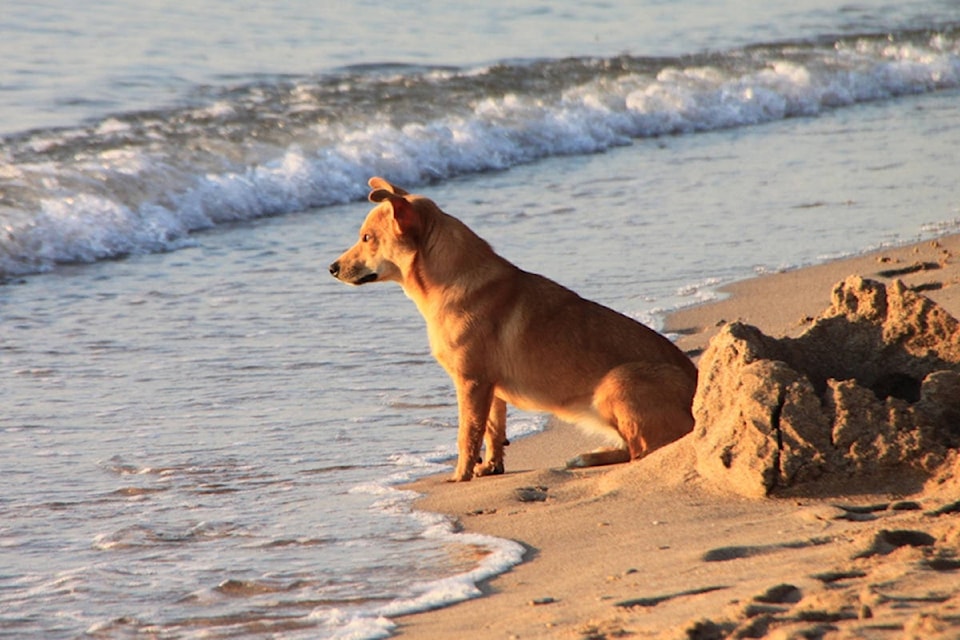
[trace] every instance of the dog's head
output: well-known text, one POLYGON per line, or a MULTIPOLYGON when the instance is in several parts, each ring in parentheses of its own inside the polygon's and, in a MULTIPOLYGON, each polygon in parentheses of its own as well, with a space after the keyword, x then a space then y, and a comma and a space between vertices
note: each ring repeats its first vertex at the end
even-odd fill
POLYGON ((421 217, 417 209, 417 197, 377 176, 369 180, 370 189, 369 200, 378 204, 368 215, 360 229, 358 242, 328 267, 331 275, 348 284, 359 285, 376 281, 401 281, 415 253, 421 225, 421 217))

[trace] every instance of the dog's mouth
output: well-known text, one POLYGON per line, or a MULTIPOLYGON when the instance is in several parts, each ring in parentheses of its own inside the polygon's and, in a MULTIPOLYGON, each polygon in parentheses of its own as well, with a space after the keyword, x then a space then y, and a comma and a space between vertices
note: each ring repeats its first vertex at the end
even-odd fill
POLYGON ((376 281, 378 277, 377 273, 373 272, 368 274, 367 274, 356 280, 354 282, 355 285, 360 285, 376 281))

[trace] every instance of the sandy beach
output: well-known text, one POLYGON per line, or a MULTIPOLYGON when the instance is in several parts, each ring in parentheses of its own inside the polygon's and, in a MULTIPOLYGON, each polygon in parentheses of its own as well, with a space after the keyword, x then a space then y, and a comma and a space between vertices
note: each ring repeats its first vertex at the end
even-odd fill
MULTIPOLYGON (((411 485, 424 495, 417 508, 450 515, 466 530, 517 540, 528 548, 524 564, 482 585, 482 595, 457 606, 399 618, 399 636, 419 639, 480 638, 718 638, 727 637, 814 638, 960 638, 960 470, 954 450, 931 476, 897 472, 865 479, 833 478, 763 498, 751 498, 707 480, 697 471, 696 454, 690 435, 635 463, 587 470, 565 470, 564 461, 598 445, 569 425, 552 425, 544 433, 512 443, 506 454, 507 474, 456 485, 434 476, 411 485)), ((756 326, 769 336, 798 336, 830 305, 833 285, 854 274, 889 284, 898 278, 910 290, 927 296, 955 317, 960 316, 960 239, 957 235, 782 273, 762 276, 724 288, 725 299, 672 314, 664 330, 680 336, 677 343, 696 359, 723 325, 734 320, 756 326)))

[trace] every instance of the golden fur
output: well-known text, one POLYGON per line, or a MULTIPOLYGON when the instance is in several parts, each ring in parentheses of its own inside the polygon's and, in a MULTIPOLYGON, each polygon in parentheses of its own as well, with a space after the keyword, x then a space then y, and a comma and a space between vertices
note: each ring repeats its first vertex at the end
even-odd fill
POLYGON ((370 200, 376 203, 361 227, 358 242, 330 265, 331 274, 345 283, 357 285, 380 280, 397 281, 417 306, 426 321, 431 351, 455 383, 459 409, 458 460, 452 481, 504 472, 506 402, 523 409, 551 412, 563 420, 601 428, 617 437, 622 446, 584 454, 571 461, 570 466, 588 466, 636 459, 687 434, 693 427, 691 408, 698 373, 693 363, 669 340, 635 320, 583 298, 547 278, 521 270, 503 258, 459 220, 441 211, 433 201, 407 192, 378 177, 370 179, 370 200))

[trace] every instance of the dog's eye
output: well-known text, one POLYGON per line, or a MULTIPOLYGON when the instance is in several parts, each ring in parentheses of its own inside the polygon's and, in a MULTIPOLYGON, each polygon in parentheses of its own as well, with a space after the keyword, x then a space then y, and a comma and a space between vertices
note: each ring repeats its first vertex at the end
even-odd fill
POLYGON ((366 233, 362 235, 362 242, 367 243, 365 242, 369 242, 372 238, 371 234, 367 233, 366 233))

